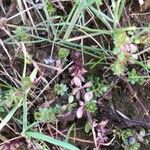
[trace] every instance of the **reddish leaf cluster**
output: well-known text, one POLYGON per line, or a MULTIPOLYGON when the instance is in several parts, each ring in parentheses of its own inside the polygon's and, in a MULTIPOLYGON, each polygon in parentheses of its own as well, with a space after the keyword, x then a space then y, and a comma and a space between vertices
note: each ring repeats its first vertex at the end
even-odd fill
POLYGON ((87 71, 85 70, 83 65, 82 62, 82 58, 80 52, 76 52, 78 51, 74 52, 73 51, 71 58, 73 60, 73 64, 70 68, 69 71, 71 74, 71 76, 76 77, 78 77, 81 82, 84 82, 85 80, 83 76, 87 71))
POLYGON ((92 83, 91 82, 83 83, 85 80, 84 75, 87 71, 85 70, 83 65, 82 62, 82 58, 80 52, 73 52, 71 58, 72 56, 73 64, 70 68, 69 70, 71 74, 71 76, 74 78, 71 80, 71 84, 73 87, 72 94, 76 96, 76 98, 79 102, 80 107, 78 109, 76 113, 77 117, 80 118, 83 116, 84 109, 85 107, 85 103, 90 100, 93 96, 93 93, 91 92, 86 92, 85 89, 91 87, 92 85, 92 83), (82 101, 83 100, 85 101, 82 101))

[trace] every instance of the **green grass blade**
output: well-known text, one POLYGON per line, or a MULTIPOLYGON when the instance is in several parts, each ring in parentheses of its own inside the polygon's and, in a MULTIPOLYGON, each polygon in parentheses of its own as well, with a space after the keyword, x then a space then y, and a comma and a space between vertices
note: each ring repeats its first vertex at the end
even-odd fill
POLYGON ((72 131, 74 130, 74 133, 75 131, 74 128, 75 130, 76 126, 74 122, 69 129, 66 137, 66 143, 69 139, 70 135, 72 131))
POLYGON ((96 16, 110 29, 111 29, 111 24, 109 23, 113 23, 113 21, 107 14, 106 16, 103 12, 102 13, 100 9, 98 12, 98 10, 91 6, 90 8, 91 10, 94 14, 96 16))
POLYGON ((122 0, 118 11, 118 19, 119 21, 122 15, 123 9, 125 5, 126 0, 122 0))
POLYGON ((75 11, 73 16, 72 17, 71 22, 70 20, 70 25, 69 25, 67 30, 63 38, 64 39, 68 39, 77 21, 80 15, 83 10, 88 8, 90 6, 95 2, 97 1, 95 0, 84 0, 80 1, 76 1, 78 6, 75 11))
POLYGON ((39 132, 33 132, 27 131, 29 132, 25 132, 25 136, 26 134, 29 138, 30 137, 40 140, 47 142, 51 144, 52 144, 65 148, 69 150, 78 150, 80 149, 71 144, 67 142, 61 141, 48 136, 43 134, 39 132))
POLYGON ((113 16, 114 15, 113 17, 115 25, 117 25, 118 24, 122 14, 123 9, 125 5, 125 2, 127 1, 123 0, 119 0, 116 2, 113 0, 112 0, 113 14, 114 12, 113 16))
POLYGON ((71 21, 69 26, 63 38, 64 39, 68 39, 74 27, 77 20, 78 19, 81 12, 80 8, 79 10, 77 9, 74 14, 71 21))
POLYGON ((7 115, 4 119, 1 119, 2 122, 0 124, 0 132, 5 125, 6 125, 13 116, 19 107, 20 107, 21 102, 21 100, 19 104, 18 102, 18 105, 13 108, 7 115))
POLYGON ((28 112, 27 107, 27 98, 26 93, 23 98, 23 132, 25 132, 27 127, 27 110, 28 112))
POLYGON ((73 15, 77 7, 77 5, 75 3, 69 15, 68 16, 66 21, 65 22, 65 23, 62 28, 59 32, 59 34, 60 36, 63 30, 64 32, 64 30, 67 24, 68 26, 69 22, 69 21, 73 15))

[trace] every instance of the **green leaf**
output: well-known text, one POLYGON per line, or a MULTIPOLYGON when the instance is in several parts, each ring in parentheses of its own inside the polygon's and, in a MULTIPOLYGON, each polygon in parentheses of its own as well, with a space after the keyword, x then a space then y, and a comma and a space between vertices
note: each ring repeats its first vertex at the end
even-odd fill
POLYGON ((45 121, 53 122, 56 121, 56 114, 58 113, 57 108, 53 107, 55 108, 49 107, 51 108, 39 108, 39 111, 34 113, 34 116, 35 120, 44 122, 45 121))
POLYGON ((65 59, 69 54, 69 53, 68 49, 64 48, 60 48, 58 53, 58 57, 61 59, 65 59))
POLYGON ((53 6, 51 2, 48 1, 46 4, 47 11, 49 15, 52 15, 56 10, 53 6))
POLYGON ((67 133, 66 139, 66 143, 68 141, 72 131, 74 131, 74 134, 77 134, 75 133, 76 129, 75 131, 76 127, 75 123, 73 123, 69 129, 67 133))
POLYGON ((0 132, 3 128, 9 121, 13 116, 19 107, 20 107, 21 101, 20 101, 17 106, 14 107, 7 115, 2 121, 0 124, 0 132))
POLYGON ((15 31, 12 32, 16 35, 16 39, 19 41, 30 41, 30 39, 29 35, 26 30, 24 26, 18 26, 15 31))
POLYGON ((67 85, 62 83, 60 84, 55 84, 54 89, 54 93, 55 91, 57 95, 59 95, 63 96, 65 93, 66 91, 67 93, 68 87, 66 86, 67 85))
POLYGON ((126 61, 126 57, 125 52, 121 51, 118 55, 118 61, 121 62, 126 61))
POLYGON ((86 106, 86 110, 92 113, 95 113, 96 109, 97 111, 96 102, 92 100, 91 100, 87 102, 85 106, 86 106))
POLYGON ((29 76, 22 78, 22 87, 24 91, 25 91, 31 88, 32 84, 32 83, 29 76))
POLYGON ((36 78, 37 72, 38 74, 38 69, 36 68, 35 67, 30 76, 31 83, 32 81, 33 83, 36 78))
POLYGON ((87 121, 85 125, 85 128, 84 129, 86 133, 90 133, 88 132, 92 129, 91 128, 88 121, 87 121))
POLYGON ((113 50, 113 53, 114 55, 118 55, 120 52, 121 51, 120 48, 115 47, 113 50))
POLYGON ((68 99, 69 104, 73 103, 74 99, 74 96, 72 95, 70 95, 68 99))
POLYGON ((23 131, 24 133, 27 127, 28 118, 27 117, 28 113, 27 104, 27 96, 26 93, 23 97, 23 131))
POLYGON ((144 82, 144 77, 140 77, 137 73, 135 69, 132 69, 131 72, 128 72, 128 79, 131 83, 132 84, 136 84, 137 83, 142 85, 144 82))
POLYGON ((125 69, 125 65, 120 63, 119 61, 115 61, 113 65, 112 64, 112 69, 114 73, 114 74, 119 76, 119 75, 123 74, 123 73, 125 69))
POLYGON ((126 32, 122 31, 118 31, 114 32, 114 41, 115 47, 119 48, 123 45, 127 43, 129 41, 129 37, 127 36, 126 32))
POLYGON ((34 138, 40 140, 47 142, 51 144, 52 144, 65 148, 69 150, 78 150, 80 149, 75 146, 67 142, 66 142, 56 139, 53 138, 43 134, 39 132, 35 132, 27 131, 29 132, 25 132, 25 134, 26 136, 34 138))

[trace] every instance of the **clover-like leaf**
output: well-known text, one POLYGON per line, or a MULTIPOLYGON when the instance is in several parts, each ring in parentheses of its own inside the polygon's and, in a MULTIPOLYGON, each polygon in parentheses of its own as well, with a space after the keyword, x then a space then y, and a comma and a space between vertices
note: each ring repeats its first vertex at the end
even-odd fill
POLYGON ((76 114, 77 118, 80 118, 78 119, 82 118, 84 110, 84 105, 81 106, 77 109, 76 114))
POLYGON ((82 85, 81 81, 78 77, 74 77, 73 79, 73 83, 78 87, 81 87, 82 85))
POLYGON ((85 93, 84 98, 85 102, 87 102, 93 98, 93 92, 90 91, 90 92, 85 93))

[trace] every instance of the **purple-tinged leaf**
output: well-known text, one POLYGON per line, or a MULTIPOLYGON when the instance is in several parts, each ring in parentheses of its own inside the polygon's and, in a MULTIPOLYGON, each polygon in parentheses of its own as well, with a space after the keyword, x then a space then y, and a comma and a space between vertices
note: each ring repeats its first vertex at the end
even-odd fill
POLYGON ((84 104, 84 102, 80 100, 79 103, 80 106, 83 106, 84 104))
POLYGON ((75 87, 72 91, 72 94, 74 95, 78 94, 77 93, 80 89, 78 86, 76 89, 75 87))
POLYGON ((84 88, 88 88, 92 86, 92 83, 91 82, 87 82, 83 87, 84 88))
POLYGON ((82 85, 81 81, 78 77, 74 77, 73 80, 74 84, 78 87, 81 87, 82 85))
POLYGON ((93 98, 93 94, 90 90, 90 92, 85 93, 84 97, 84 101, 87 102, 93 98))
POLYGON ((80 100, 81 95, 79 90, 76 94, 76 99, 79 100, 80 100))
POLYGON ((84 110, 84 105, 80 107, 79 107, 76 113, 77 117, 78 118, 80 118, 78 119, 82 118, 84 110))

